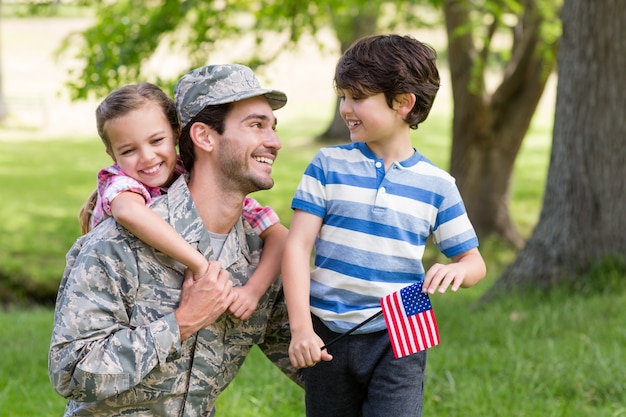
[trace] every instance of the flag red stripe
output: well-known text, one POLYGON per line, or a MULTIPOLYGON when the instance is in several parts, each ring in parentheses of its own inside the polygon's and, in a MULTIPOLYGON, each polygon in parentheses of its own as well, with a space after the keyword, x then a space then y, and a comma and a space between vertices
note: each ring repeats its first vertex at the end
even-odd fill
POLYGON ((387 324, 393 350, 395 358, 402 356, 402 335, 401 330, 398 325, 399 319, 399 301, 396 293, 392 293, 384 298, 384 306, 386 309, 384 316, 387 324))
POLYGON ((414 315, 407 318, 411 323, 413 327, 413 333, 415 338, 418 345, 418 349, 414 350, 414 352, 420 351, 426 349, 427 347, 424 340, 424 335, 423 328, 419 315, 414 315))
POLYGON ((394 346, 394 355, 398 357, 402 356, 406 350, 404 346, 404 335, 403 330, 401 326, 401 310, 399 297, 397 293, 394 293, 389 296, 390 315, 391 327, 393 329, 393 333, 395 342, 394 346))
POLYGON ((419 318, 422 332, 422 336, 424 339, 424 343, 427 349, 428 348, 433 346, 433 342, 432 335, 428 326, 427 321, 427 316, 428 312, 424 312, 424 313, 419 314, 419 318))
POLYGON ((396 322, 396 326, 399 332, 399 337, 401 344, 399 347, 399 355, 403 356, 407 355, 410 350, 408 345, 409 331, 407 328, 407 323, 404 318, 406 314, 402 305, 399 293, 395 293, 393 298, 397 309, 397 315, 395 318, 396 322))
POLYGON ((424 313, 425 325, 428 331, 429 337, 431 341, 430 347, 437 345, 439 342, 438 330, 434 316, 433 310, 431 309, 424 313))
POLYGON ((408 322, 406 319, 406 313, 402 304, 401 299, 397 291, 394 295, 394 302, 397 306, 398 310, 398 315, 396 318, 397 322, 397 326, 401 332, 400 335, 400 339, 402 342, 400 352, 401 355, 404 356, 408 355, 410 351, 410 347, 407 345, 410 343, 411 335, 411 330, 408 322))

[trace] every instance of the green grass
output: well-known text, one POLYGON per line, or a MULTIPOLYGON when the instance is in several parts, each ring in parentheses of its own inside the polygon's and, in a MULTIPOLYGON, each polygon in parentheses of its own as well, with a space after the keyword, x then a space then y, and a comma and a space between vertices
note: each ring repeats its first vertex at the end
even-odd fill
POLYGON ((445 416, 608 416, 626 415, 626 407, 622 401, 626 393, 626 386, 619 363, 624 361, 626 335, 618 306, 626 300, 624 294, 595 296, 587 297, 558 292, 548 297, 537 294, 523 298, 515 297, 499 301, 479 310, 471 310, 463 296, 437 300, 434 307, 438 314, 442 337, 442 345, 432 350, 429 359, 429 372, 426 390, 426 415, 445 416))
POLYGON ((47 371, 47 350, 50 340, 50 331, 53 319, 53 312, 48 309, 37 309, 33 310, 19 310, 0 313, 0 341, 2 348, 0 356, 0 417, 37 416, 61 416, 63 409, 63 399, 54 392, 49 382, 47 371))
MULTIPOLYGON (((605 291, 581 289, 580 293, 557 291, 547 294, 512 295, 478 308, 473 304, 515 256, 514 252, 493 239, 485 239, 480 245, 489 267, 489 277, 477 287, 454 294, 433 297, 443 344, 430 350, 425 391, 425 417, 522 416, 526 417, 571 416, 626 417, 626 384, 622 368, 626 351, 626 333, 619 307, 625 304, 624 275, 618 268, 598 268, 596 273, 612 283, 605 291)), ((109 162, 96 136, 82 140, 0 141, 0 195, 4 196, 0 211, 0 278, 26 279, 57 284, 64 266, 64 255, 78 234, 76 213, 94 185, 96 169, 109 162)), ((65 400, 55 393, 48 381, 46 361, 53 313, 49 308, 28 309, 13 307, 0 313, 0 417, 39 416, 62 416, 65 400)), ((234 382, 218 400, 218 417, 274 416, 295 417, 304 415, 303 392, 285 377, 254 348, 234 382)), ((516 163, 511 210, 524 235, 528 236, 538 217, 549 154, 549 120, 534 124, 516 163)), ((263 203, 273 205, 286 225, 291 219, 289 203, 305 166, 318 148, 306 136, 318 131, 322 121, 307 117, 281 124, 279 132, 283 140, 283 148, 274 170, 276 188, 253 196, 263 203)), ((446 168, 449 149, 447 115, 434 115, 415 135, 415 145, 433 161, 446 168)))
POLYGON ((0 207, 0 261, 4 274, 16 274, 42 282, 57 279, 64 263, 64 256, 79 232, 77 221, 78 210, 91 189, 95 188, 95 177, 98 167, 108 162, 101 143, 95 139, 87 141, 20 141, 0 142, 0 192, 4 199, 0 207))
MULTIPOLYGON (((475 310, 472 303, 483 290, 479 287, 458 294, 433 297, 434 308, 437 313, 442 339, 441 345, 430 350, 425 391, 425 416, 518 416, 522 417, 571 416, 617 417, 626 415, 626 381, 623 377, 623 361, 626 354, 626 330, 620 308, 626 301, 625 292, 584 295, 574 295, 558 291, 549 295, 535 294, 523 298, 514 296, 475 310)), ((63 399, 54 393, 48 383, 46 371, 46 354, 52 315, 50 310, 14 311, 0 315, 0 342, 4 347, 0 362, 0 416, 60 416, 64 405, 63 399)), ((302 391, 274 368, 257 350, 253 350, 236 379, 218 400, 218 417, 268 416, 287 417, 303 416, 302 391)))

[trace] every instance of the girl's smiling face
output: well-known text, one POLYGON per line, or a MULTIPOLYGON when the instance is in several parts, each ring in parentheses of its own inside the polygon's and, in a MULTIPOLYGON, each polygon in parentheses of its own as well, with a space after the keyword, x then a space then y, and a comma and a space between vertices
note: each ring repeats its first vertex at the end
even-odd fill
POLYGON ((151 187, 168 187, 172 181, 177 160, 176 146, 177 138, 162 109, 156 104, 148 101, 142 106, 119 117, 107 121, 104 127, 112 149, 106 151, 125 174, 151 187))

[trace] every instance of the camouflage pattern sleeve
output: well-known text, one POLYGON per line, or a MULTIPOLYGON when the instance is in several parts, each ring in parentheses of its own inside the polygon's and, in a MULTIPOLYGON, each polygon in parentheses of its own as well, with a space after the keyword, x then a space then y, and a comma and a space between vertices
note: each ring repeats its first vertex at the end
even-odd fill
POLYGON ((52 338, 49 353, 49 373, 51 382, 60 395, 79 401, 94 401, 106 398, 125 391, 141 382, 157 365, 163 366, 169 357, 181 356, 181 347, 177 325, 172 311, 138 326, 131 321, 133 301, 138 289, 138 273, 135 255, 115 223, 111 220, 77 242, 67 256, 67 263, 57 299, 52 338))

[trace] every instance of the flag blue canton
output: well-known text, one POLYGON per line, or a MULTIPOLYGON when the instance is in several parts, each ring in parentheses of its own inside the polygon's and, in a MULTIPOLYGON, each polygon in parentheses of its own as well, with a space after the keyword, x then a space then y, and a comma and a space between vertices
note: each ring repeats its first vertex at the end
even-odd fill
POLYGON ((423 283, 419 282, 401 289, 400 292, 401 299, 407 316, 411 316, 432 309, 432 306, 429 298, 427 294, 423 293, 421 289, 423 283))

